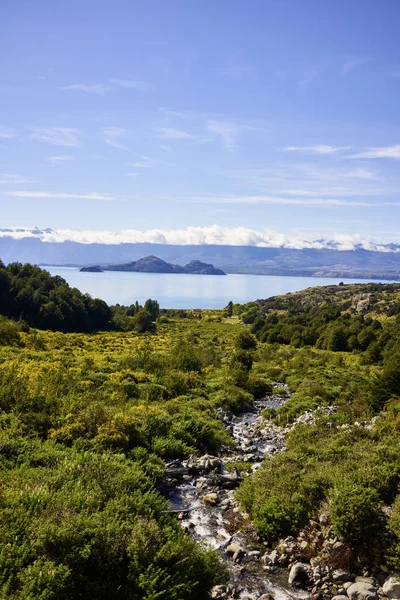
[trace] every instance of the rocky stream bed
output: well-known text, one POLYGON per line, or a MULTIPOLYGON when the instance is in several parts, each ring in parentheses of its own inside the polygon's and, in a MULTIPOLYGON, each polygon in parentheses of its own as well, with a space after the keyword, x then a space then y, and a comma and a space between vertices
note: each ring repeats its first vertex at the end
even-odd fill
POLYGON ((264 457, 283 450, 285 446, 285 435, 281 428, 265 421, 260 415, 266 407, 277 408, 283 404, 289 396, 285 385, 278 385, 287 391, 284 395, 273 394, 267 398, 255 402, 252 409, 237 416, 221 413, 220 417, 235 443, 233 448, 223 448, 220 457, 206 455, 200 458, 191 458, 185 461, 174 460, 168 463, 166 470, 170 511, 176 512, 183 526, 192 538, 218 550, 229 572, 230 580, 228 584, 215 587, 212 593, 214 598, 237 598, 257 600, 272 596, 278 600, 304 597, 308 594, 290 589, 287 585, 287 576, 276 569, 265 564, 260 560, 266 549, 252 527, 245 527, 243 531, 237 532, 243 518, 234 500, 234 491, 243 479, 237 468, 229 469, 229 463, 247 463, 253 472, 259 467, 264 457))
MULTIPOLYGON (((345 545, 336 538, 324 521, 324 514, 309 523, 307 536, 301 531, 298 538, 290 537, 280 541, 275 549, 267 548, 236 504, 234 496, 235 489, 245 476, 229 463, 246 463, 246 471, 255 471, 261 464, 264 457, 284 450, 286 433, 300 422, 313 423, 314 413, 306 413, 288 428, 280 427, 264 419, 260 413, 266 408, 279 408, 291 396, 285 384, 276 384, 275 389, 280 391, 256 402, 251 410, 235 416, 221 412, 219 416, 233 439, 234 446, 222 448, 219 456, 205 455, 199 458, 191 457, 186 461, 172 460, 166 466, 166 478, 164 492, 169 500, 168 512, 174 512, 189 535, 194 539, 214 549, 220 554, 229 575, 229 582, 214 587, 210 596, 215 599, 280 600, 299 600, 305 598, 343 600, 379 600, 400 598, 400 580, 390 576, 385 566, 380 564, 379 552, 385 550, 376 548, 376 562, 371 565, 361 565, 356 573, 335 567, 334 559, 345 551, 345 545), (306 550, 310 543, 318 546, 328 559, 321 562, 315 559, 308 560, 306 550)), ((328 415, 337 411, 335 407, 326 407, 318 409, 328 415)), ((355 425, 371 427, 369 423, 355 425)))

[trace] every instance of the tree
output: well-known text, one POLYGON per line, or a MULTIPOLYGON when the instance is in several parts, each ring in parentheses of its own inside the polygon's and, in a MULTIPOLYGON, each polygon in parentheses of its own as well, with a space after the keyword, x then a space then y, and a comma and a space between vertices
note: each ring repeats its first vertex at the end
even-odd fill
POLYGON ((134 316, 132 320, 135 329, 138 333, 155 332, 155 325, 153 321, 152 315, 146 310, 142 309, 134 316))
POLYGON ((257 346, 257 341, 254 335, 247 331, 241 331, 237 336, 235 342, 235 348, 242 350, 255 350, 257 346))
POLYGON ((150 299, 149 299, 145 301, 144 310, 148 311, 152 317, 153 321, 154 321, 158 318, 160 310, 158 301, 150 299))

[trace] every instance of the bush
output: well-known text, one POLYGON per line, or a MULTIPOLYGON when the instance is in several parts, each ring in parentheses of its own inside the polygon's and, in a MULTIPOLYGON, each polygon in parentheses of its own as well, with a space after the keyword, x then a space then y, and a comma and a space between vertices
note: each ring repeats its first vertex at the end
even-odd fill
POLYGON ((387 561, 390 566, 396 571, 400 570, 400 493, 393 504, 392 509, 392 513, 389 520, 388 528, 392 533, 394 535, 394 539, 388 551, 387 557, 387 561))
POLYGON ((235 348, 242 350, 255 350, 257 347, 257 340, 254 335, 249 332, 245 330, 238 334, 235 340, 235 348))
POLYGON ((233 412, 239 412, 252 405, 253 403, 253 398, 251 394, 247 392, 240 388, 233 386, 227 386, 222 390, 217 393, 214 398, 214 403, 218 406, 233 412))
POLYGON ((22 346, 22 340, 19 332, 19 328, 17 324, 2 317, 0 317, 0 346, 2 345, 6 346, 9 345, 22 346))
POLYGON ((267 395, 272 393, 273 387, 272 383, 268 380, 256 375, 250 374, 247 383, 246 387, 249 392, 253 395, 255 399, 259 399, 264 397, 267 395))
POLYGON ((330 508, 332 526, 335 534, 345 542, 357 544, 376 533, 379 523, 379 519, 381 507, 381 502, 377 490, 366 488, 355 483, 346 483, 334 491, 331 499, 330 508))

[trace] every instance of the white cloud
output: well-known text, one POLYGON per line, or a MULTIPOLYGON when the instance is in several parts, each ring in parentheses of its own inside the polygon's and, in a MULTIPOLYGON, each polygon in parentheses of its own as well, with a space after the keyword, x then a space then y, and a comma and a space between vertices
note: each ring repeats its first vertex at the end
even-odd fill
POLYGON ((395 146, 383 147, 375 147, 369 148, 363 151, 347 156, 347 158, 354 159, 362 159, 366 158, 368 159, 383 158, 387 158, 400 159, 400 145, 393 145, 395 146))
POLYGON ((14 130, 10 129, 8 129, 0 128, 0 139, 4 140, 9 139, 14 139, 18 137, 16 132, 14 130))
POLYGON ((140 91, 145 92, 149 91, 155 87, 151 84, 144 81, 133 79, 129 79, 109 78, 109 82, 114 85, 130 89, 134 89, 140 91))
POLYGON ((34 180, 17 174, 14 174, 0 173, 0 184, 13 184, 30 183, 34 183, 34 180))
POLYGON ((284 151, 307 152, 325 155, 333 154, 341 152, 350 148, 348 147, 335 147, 330 145, 322 144, 318 144, 313 146, 289 146, 283 148, 284 151))
POLYGON ((175 128, 167 127, 162 127, 155 130, 159 135, 161 139, 176 140, 190 140, 202 143, 210 140, 204 136, 192 134, 186 132, 175 128))
POLYGON ((384 244, 366 236, 336 233, 327 235, 284 234, 268 229, 259 231, 242 227, 230 228, 213 225, 208 227, 191 227, 179 230, 166 230, 156 229, 144 231, 138 230, 124 230, 117 232, 87 230, 83 231, 65 230, 34 230, 19 228, 13 231, 9 229, 0 231, 0 237, 11 237, 18 239, 29 237, 39 238, 42 242, 59 243, 70 241, 84 244, 97 243, 107 244, 144 243, 175 245, 213 245, 246 246, 300 249, 314 248, 319 249, 353 250, 357 248, 386 252, 393 251, 384 244))
POLYGON ((258 204, 281 205, 313 206, 326 207, 372 207, 395 206, 400 206, 400 202, 388 201, 363 201, 342 199, 326 197, 325 198, 311 197, 299 193, 300 197, 295 198, 293 197, 262 195, 228 196, 202 196, 181 200, 186 203, 225 204, 258 204))
POLYGON ((235 149, 237 144, 236 143, 237 138, 240 133, 246 130, 257 130, 258 128, 252 126, 240 124, 232 122, 212 120, 208 120, 206 123, 209 132, 221 137, 223 145, 225 148, 231 151, 235 149))
POLYGON ((142 158, 141 156, 141 160, 131 163, 124 163, 128 166, 129 166, 140 169, 152 168, 156 165, 156 161, 148 157, 143 156, 142 158))
POLYGON ((54 127, 50 127, 46 128, 33 128, 32 138, 36 140, 54 145, 77 147, 81 145, 79 138, 81 134, 79 130, 74 128, 54 127))
POLYGON ((274 196, 279 195, 340 198, 357 197, 361 200, 371 197, 397 196, 400 183, 400 178, 393 175, 383 178, 378 176, 375 171, 368 168, 348 168, 348 163, 337 166, 328 166, 311 163, 296 163, 279 167, 273 166, 263 169, 238 169, 222 173, 229 178, 240 182, 248 194, 274 196))
POLYGON ((104 141, 108 144, 119 149, 129 152, 133 151, 118 140, 122 137, 129 133, 128 130, 122 128, 116 127, 108 127, 103 130, 104 136, 104 141))
POLYGON ((358 67, 372 60, 371 58, 367 58, 363 57, 365 58, 351 58, 345 61, 343 65, 342 70, 343 74, 346 74, 352 71, 358 67))
POLYGON ((84 83, 80 84, 74 84, 66 86, 59 87, 59 89, 66 90, 80 91, 91 94, 103 95, 107 92, 111 90, 110 86, 103 84, 87 84, 84 83))
POLYGON ((173 153, 173 148, 169 145, 160 144, 160 149, 164 151, 169 153, 173 153))
POLYGON ((191 111, 187 111, 171 109, 167 107, 159 107, 158 110, 163 113, 166 117, 170 118, 187 119, 194 115, 191 111))
POLYGON ((76 160, 75 156, 71 155, 59 155, 57 156, 51 156, 47 158, 47 161, 51 163, 56 164, 65 162, 74 161, 76 160))
POLYGON ((115 199, 114 197, 108 194, 100 193, 96 192, 80 194, 75 193, 55 192, 27 191, 10 191, 5 193, 6 196, 24 198, 35 198, 58 199, 73 199, 94 200, 111 201, 115 199))
POLYGON ((305 90, 310 83, 311 83, 319 77, 322 73, 322 69, 320 68, 313 68, 303 74, 302 78, 298 82, 301 89, 305 90))
POLYGON ((375 180, 376 178, 375 173, 367 169, 363 168, 358 168, 343 174, 345 177, 366 180, 375 180))

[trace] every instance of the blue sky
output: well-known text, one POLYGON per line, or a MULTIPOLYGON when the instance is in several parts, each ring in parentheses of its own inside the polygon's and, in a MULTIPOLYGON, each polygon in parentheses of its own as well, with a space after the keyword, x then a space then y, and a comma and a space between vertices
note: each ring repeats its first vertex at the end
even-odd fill
POLYGON ((71 0, 62 3, 51 0, 2 0, 0 7, 0 203, 0 227, 19 226, 76 230, 184 230, 189 227, 206 228, 214 224, 227 229, 273 230, 286 236, 357 235, 386 240, 400 240, 400 47, 398 38, 399 0, 112 0, 71 0))

